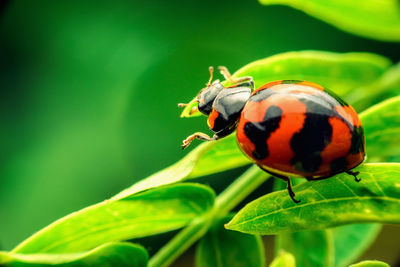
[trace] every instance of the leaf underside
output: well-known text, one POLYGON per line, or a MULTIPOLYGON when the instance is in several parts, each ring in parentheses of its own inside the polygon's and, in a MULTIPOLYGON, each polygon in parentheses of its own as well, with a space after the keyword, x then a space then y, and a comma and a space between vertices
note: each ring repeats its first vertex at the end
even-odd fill
POLYGON ((344 31, 357 35, 374 39, 386 41, 400 41, 400 3, 396 0, 377 1, 371 0, 344 1, 340 0, 309 0, 305 1, 299 0, 259 0, 261 4, 268 5, 280 4, 287 5, 300 10, 306 13, 330 24, 344 31))

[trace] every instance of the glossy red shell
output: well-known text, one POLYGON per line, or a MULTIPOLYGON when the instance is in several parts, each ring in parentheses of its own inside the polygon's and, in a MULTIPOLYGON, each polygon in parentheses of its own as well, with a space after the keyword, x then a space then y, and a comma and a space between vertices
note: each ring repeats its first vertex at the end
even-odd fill
POLYGON ((286 176, 297 176, 314 178, 325 177, 354 168, 365 159, 365 141, 361 122, 355 110, 336 95, 321 86, 311 82, 297 81, 275 81, 262 86, 253 92, 243 110, 237 128, 237 140, 240 148, 249 158, 261 167, 274 174, 286 176))

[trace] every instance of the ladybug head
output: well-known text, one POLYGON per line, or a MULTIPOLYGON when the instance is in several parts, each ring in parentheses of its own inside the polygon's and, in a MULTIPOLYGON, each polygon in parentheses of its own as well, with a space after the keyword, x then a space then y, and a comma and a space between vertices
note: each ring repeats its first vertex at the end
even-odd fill
POLYGON ((213 67, 209 67, 210 74, 210 78, 207 84, 207 87, 203 88, 199 93, 197 97, 198 103, 198 110, 202 113, 208 116, 211 112, 213 103, 218 94, 225 88, 220 82, 219 80, 214 80, 216 81, 212 82, 213 74, 213 67))

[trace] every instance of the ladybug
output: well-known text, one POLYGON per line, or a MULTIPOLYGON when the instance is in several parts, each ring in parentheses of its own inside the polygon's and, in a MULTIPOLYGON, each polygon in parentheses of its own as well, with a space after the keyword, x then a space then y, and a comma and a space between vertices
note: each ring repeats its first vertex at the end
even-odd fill
POLYGON ((338 96, 320 85, 308 81, 290 80, 281 80, 268 83, 254 90, 253 78, 249 76, 237 78, 232 78, 226 67, 219 67, 221 74, 234 85, 225 88, 218 80, 212 82, 213 70, 210 66, 210 79, 206 86, 197 96, 198 105, 195 109, 208 116, 208 126, 216 134, 212 137, 200 132, 192 134, 183 141, 182 148, 186 148, 195 138, 208 141, 217 140, 231 134, 235 129, 238 144, 243 153, 263 170, 274 176, 282 179, 287 182, 287 189, 292 200, 297 203, 291 184, 290 177, 302 177, 310 181, 326 179, 338 173, 345 172, 353 176, 359 183, 358 172, 350 171, 365 160, 365 138, 362 124, 355 110, 338 96))

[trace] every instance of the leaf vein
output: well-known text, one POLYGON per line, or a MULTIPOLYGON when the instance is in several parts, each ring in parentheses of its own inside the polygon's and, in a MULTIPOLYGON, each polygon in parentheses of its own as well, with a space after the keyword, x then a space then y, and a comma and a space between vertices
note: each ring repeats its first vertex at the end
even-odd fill
POLYGON ((350 192, 355 196, 358 197, 360 196, 356 194, 353 189, 350 188, 341 178, 342 177, 338 177, 338 181, 346 187, 349 191, 350 192))
POLYGON ((309 188, 316 193, 323 199, 321 200, 325 200, 328 199, 317 190, 313 187, 313 183, 312 185, 311 183, 309 188))
POLYGON ((375 177, 371 177, 374 179, 371 179, 375 182, 374 183, 379 190, 382 194, 383 196, 387 196, 383 189, 379 184, 375 177))

